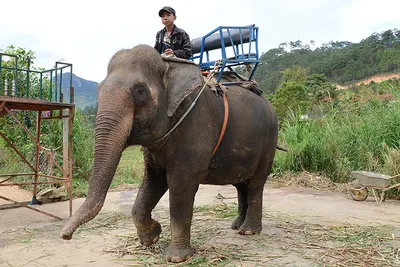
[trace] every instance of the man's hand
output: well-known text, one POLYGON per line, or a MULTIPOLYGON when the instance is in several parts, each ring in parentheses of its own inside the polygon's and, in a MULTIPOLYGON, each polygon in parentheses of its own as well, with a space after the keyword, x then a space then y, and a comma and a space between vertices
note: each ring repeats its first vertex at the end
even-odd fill
POLYGON ((173 56, 174 54, 172 49, 169 48, 165 50, 164 53, 166 56, 173 56))

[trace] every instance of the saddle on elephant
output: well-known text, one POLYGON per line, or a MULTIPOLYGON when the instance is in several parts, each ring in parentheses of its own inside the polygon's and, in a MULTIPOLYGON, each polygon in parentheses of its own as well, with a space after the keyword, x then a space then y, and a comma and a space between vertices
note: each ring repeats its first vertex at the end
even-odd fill
MULTIPOLYGON (((221 73, 218 71, 203 71, 199 70, 204 78, 205 83, 207 83, 211 90, 220 96, 224 93, 226 93, 229 88, 229 85, 237 85, 241 87, 249 90, 257 95, 261 96, 263 92, 259 87, 257 82, 253 80, 249 82, 248 78, 233 71, 223 71, 222 77, 219 83, 217 80, 217 76, 221 73), (212 75, 212 77, 209 76, 212 75)), ((163 57, 163 60, 166 61, 178 62, 184 64, 189 64, 198 66, 199 65, 190 60, 174 57, 163 57)))

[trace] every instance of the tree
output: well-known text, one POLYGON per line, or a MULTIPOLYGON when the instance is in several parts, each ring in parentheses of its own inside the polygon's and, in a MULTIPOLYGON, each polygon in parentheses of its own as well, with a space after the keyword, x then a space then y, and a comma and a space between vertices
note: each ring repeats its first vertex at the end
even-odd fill
POLYGON ((305 78, 308 72, 309 72, 308 69, 298 66, 294 66, 294 67, 286 69, 282 71, 283 81, 284 82, 292 81, 297 82, 303 84, 305 80, 305 78))
POLYGON ((374 33, 369 36, 358 43, 354 43, 346 41, 331 41, 320 46, 312 50, 310 48, 314 42, 310 41, 310 45, 302 43, 300 40, 281 43, 277 48, 270 49, 260 57, 260 62, 259 67, 256 72, 255 77, 263 91, 270 94, 274 94, 284 79, 282 75, 284 70, 298 66, 307 69, 309 74, 322 74, 326 76, 330 82, 341 83, 351 82, 371 76, 381 72, 392 72, 400 70, 400 63, 399 59, 400 51, 400 31, 396 29, 392 29, 379 33, 374 33))
MULTIPOLYGON (((40 96, 40 78, 38 74, 32 73, 28 75, 26 71, 19 71, 15 72, 15 68, 22 69, 41 70, 33 65, 34 63, 35 56, 33 51, 18 47, 18 48, 12 45, 3 51, 1 52, 16 56, 18 60, 18 65, 16 66, 15 57, 10 57, 4 61, 5 57, 3 57, 0 81, 0 94, 4 96, 7 90, 7 95, 13 95, 12 88, 16 75, 17 81, 15 85, 15 97, 27 97, 27 90, 26 86, 29 86, 29 98, 36 98, 40 96), (7 88, 4 87, 7 83, 7 88)), ((0 121, 0 129, 6 129, 7 137, 14 143, 19 143, 23 144, 22 150, 29 151, 32 145, 29 138, 15 123, 9 116, 5 116, 0 121)), ((14 115, 18 118, 19 121, 23 122, 28 129, 32 127, 32 122, 36 120, 37 114, 26 111, 14 111, 14 115)), ((49 132, 52 127, 50 124, 43 124, 44 132, 49 132)), ((42 78, 42 85, 49 85, 50 83, 46 76, 42 78)), ((41 93, 45 98, 48 91, 46 91, 41 93)), ((56 141, 48 139, 48 141, 53 143, 56 141)))
POLYGON ((274 105, 280 118, 285 118, 288 111, 290 110, 296 114, 299 110, 303 113, 309 113, 312 111, 313 105, 317 104, 327 97, 331 99, 335 98, 337 95, 336 86, 329 82, 326 76, 322 74, 315 74, 307 75, 309 71, 307 69, 297 66, 289 69, 285 69, 282 73, 283 78, 283 82, 272 99, 274 105))
POLYGON ((42 76, 42 82, 40 82, 40 74, 31 72, 28 74, 27 70, 43 71, 45 69, 34 66, 34 61, 36 58, 33 51, 11 45, 4 50, 0 50, 1 52, 16 56, 18 60, 18 66, 15 65, 16 62, 14 57, 9 57, 6 61, 3 56, 2 69, 0 79, 0 93, 4 95, 5 93, 5 85, 7 82, 7 87, 8 95, 11 95, 12 91, 12 86, 16 74, 17 76, 16 89, 15 96, 21 97, 38 98, 41 96, 45 99, 49 99, 49 90, 44 90, 50 87, 50 82, 47 76, 42 76), (15 67, 26 71, 17 71, 17 75, 15 71, 15 67), (29 90, 29 96, 25 95, 27 94, 27 85, 29 90))
POLYGON ((286 116, 289 110, 295 111, 302 111, 307 110, 310 104, 309 100, 307 95, 306 88, 303 84, 296 82, 290 81, 288 82, 283 82, 277 91, 273 98, 273 105, 278 115, 279 120, 283 120, 286 116))
POLYGON ((307 93, 312 102, 316 103, 322 100, 327 97, 331 98, 335 98, 336 97, 338 93, 337 94, 336 86, 329 82, 326 76, 322 74, 312 74, 306 77, 305 76, 305 80, 304 84, 306 88, 307 93))

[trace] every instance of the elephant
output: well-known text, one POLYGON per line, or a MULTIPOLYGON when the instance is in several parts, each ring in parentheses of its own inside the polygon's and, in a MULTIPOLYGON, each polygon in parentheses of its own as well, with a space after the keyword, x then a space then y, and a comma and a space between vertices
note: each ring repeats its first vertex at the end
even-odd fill
POLYGON ((224 100, 214 92, 204 78, 197 64, 189 60, 163 58, 153 47, 142 44, 129 49, 123 49, 115 53, 108 64, 107 76, 98 86, 98 110, 95 127, 94 162, 87 197, 82 205, 65 224, 60 233, 61 238, 69 240, 78 227, 94 218, 99 212, 103 205, 122 153, 127 146, 140 145, 144 155, 144 176, 132 209, 132 216, 140 242, 148 247, 157 242, 162 229, 160 223, 153 219, 151 213, 162 196, 169 190, 171 241, 164 253, 165 260, 171 262, 183 262, 193 255, 194 251, 190 243, 190 232, 195 196, 200 184, 232 185, 237 189, 238 201, 238 214, 232 224, 232 229, 243 235, 250 235, 260 233, 262 229, 262 202, 264 185, 271 170, 277 145, 278 131, 277 115, 271 104, 264 98, 239 85, 227 85, 228 118, 224 135, 215 153, 213 152, 221 135, 225 114, 224 100), (170 133, 171 128, 179 121, 197 97, 197 100, 193 108, 174 130, 170 133))

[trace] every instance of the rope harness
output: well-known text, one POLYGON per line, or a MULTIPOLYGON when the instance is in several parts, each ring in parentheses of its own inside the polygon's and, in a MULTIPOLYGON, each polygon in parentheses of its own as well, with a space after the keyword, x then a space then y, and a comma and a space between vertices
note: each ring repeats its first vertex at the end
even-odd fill
MULTIPOLYGON (((207 77, 207 78, 204 85, 195 99, 175 125, 161 138, 154 142, 158 142, 164 139, 172 133, 179 125, 189 113, 193 108, 195 106, 196 102, 204 90, 207 85, 211 85, 209 83, 213 78, 214 74, 218 71, 220 67, 222 62, 220 61, 216 61, 214 65, 213 69, 210 73, 206 72, 202 72, 203 76, 207 77)), ((228 103, 226 95, 226 90, 224 86, 220 83, 216 83, 220 88, 221 89, 220 93, 222 94, 224 105, 224 119, 221 131, 219 136, 218 141, 212 152, 212 157, 214 156, 222 140, 225 133, 228 120, 229 110, 228 103)))
MULTIPOLYGON (((193 102, 188 108, 182 116, 174 126, 161 138, 154 142, 158 142, 164 139, 174 131, 184 119, 193 108, 195 105, 197 100, 200 96, 205 88, 208 84, 212 77, 212 75, 210 75, 210 76, 206 82, 193 102)), ((215 66, 214 67, 215 69, 215 66)))

